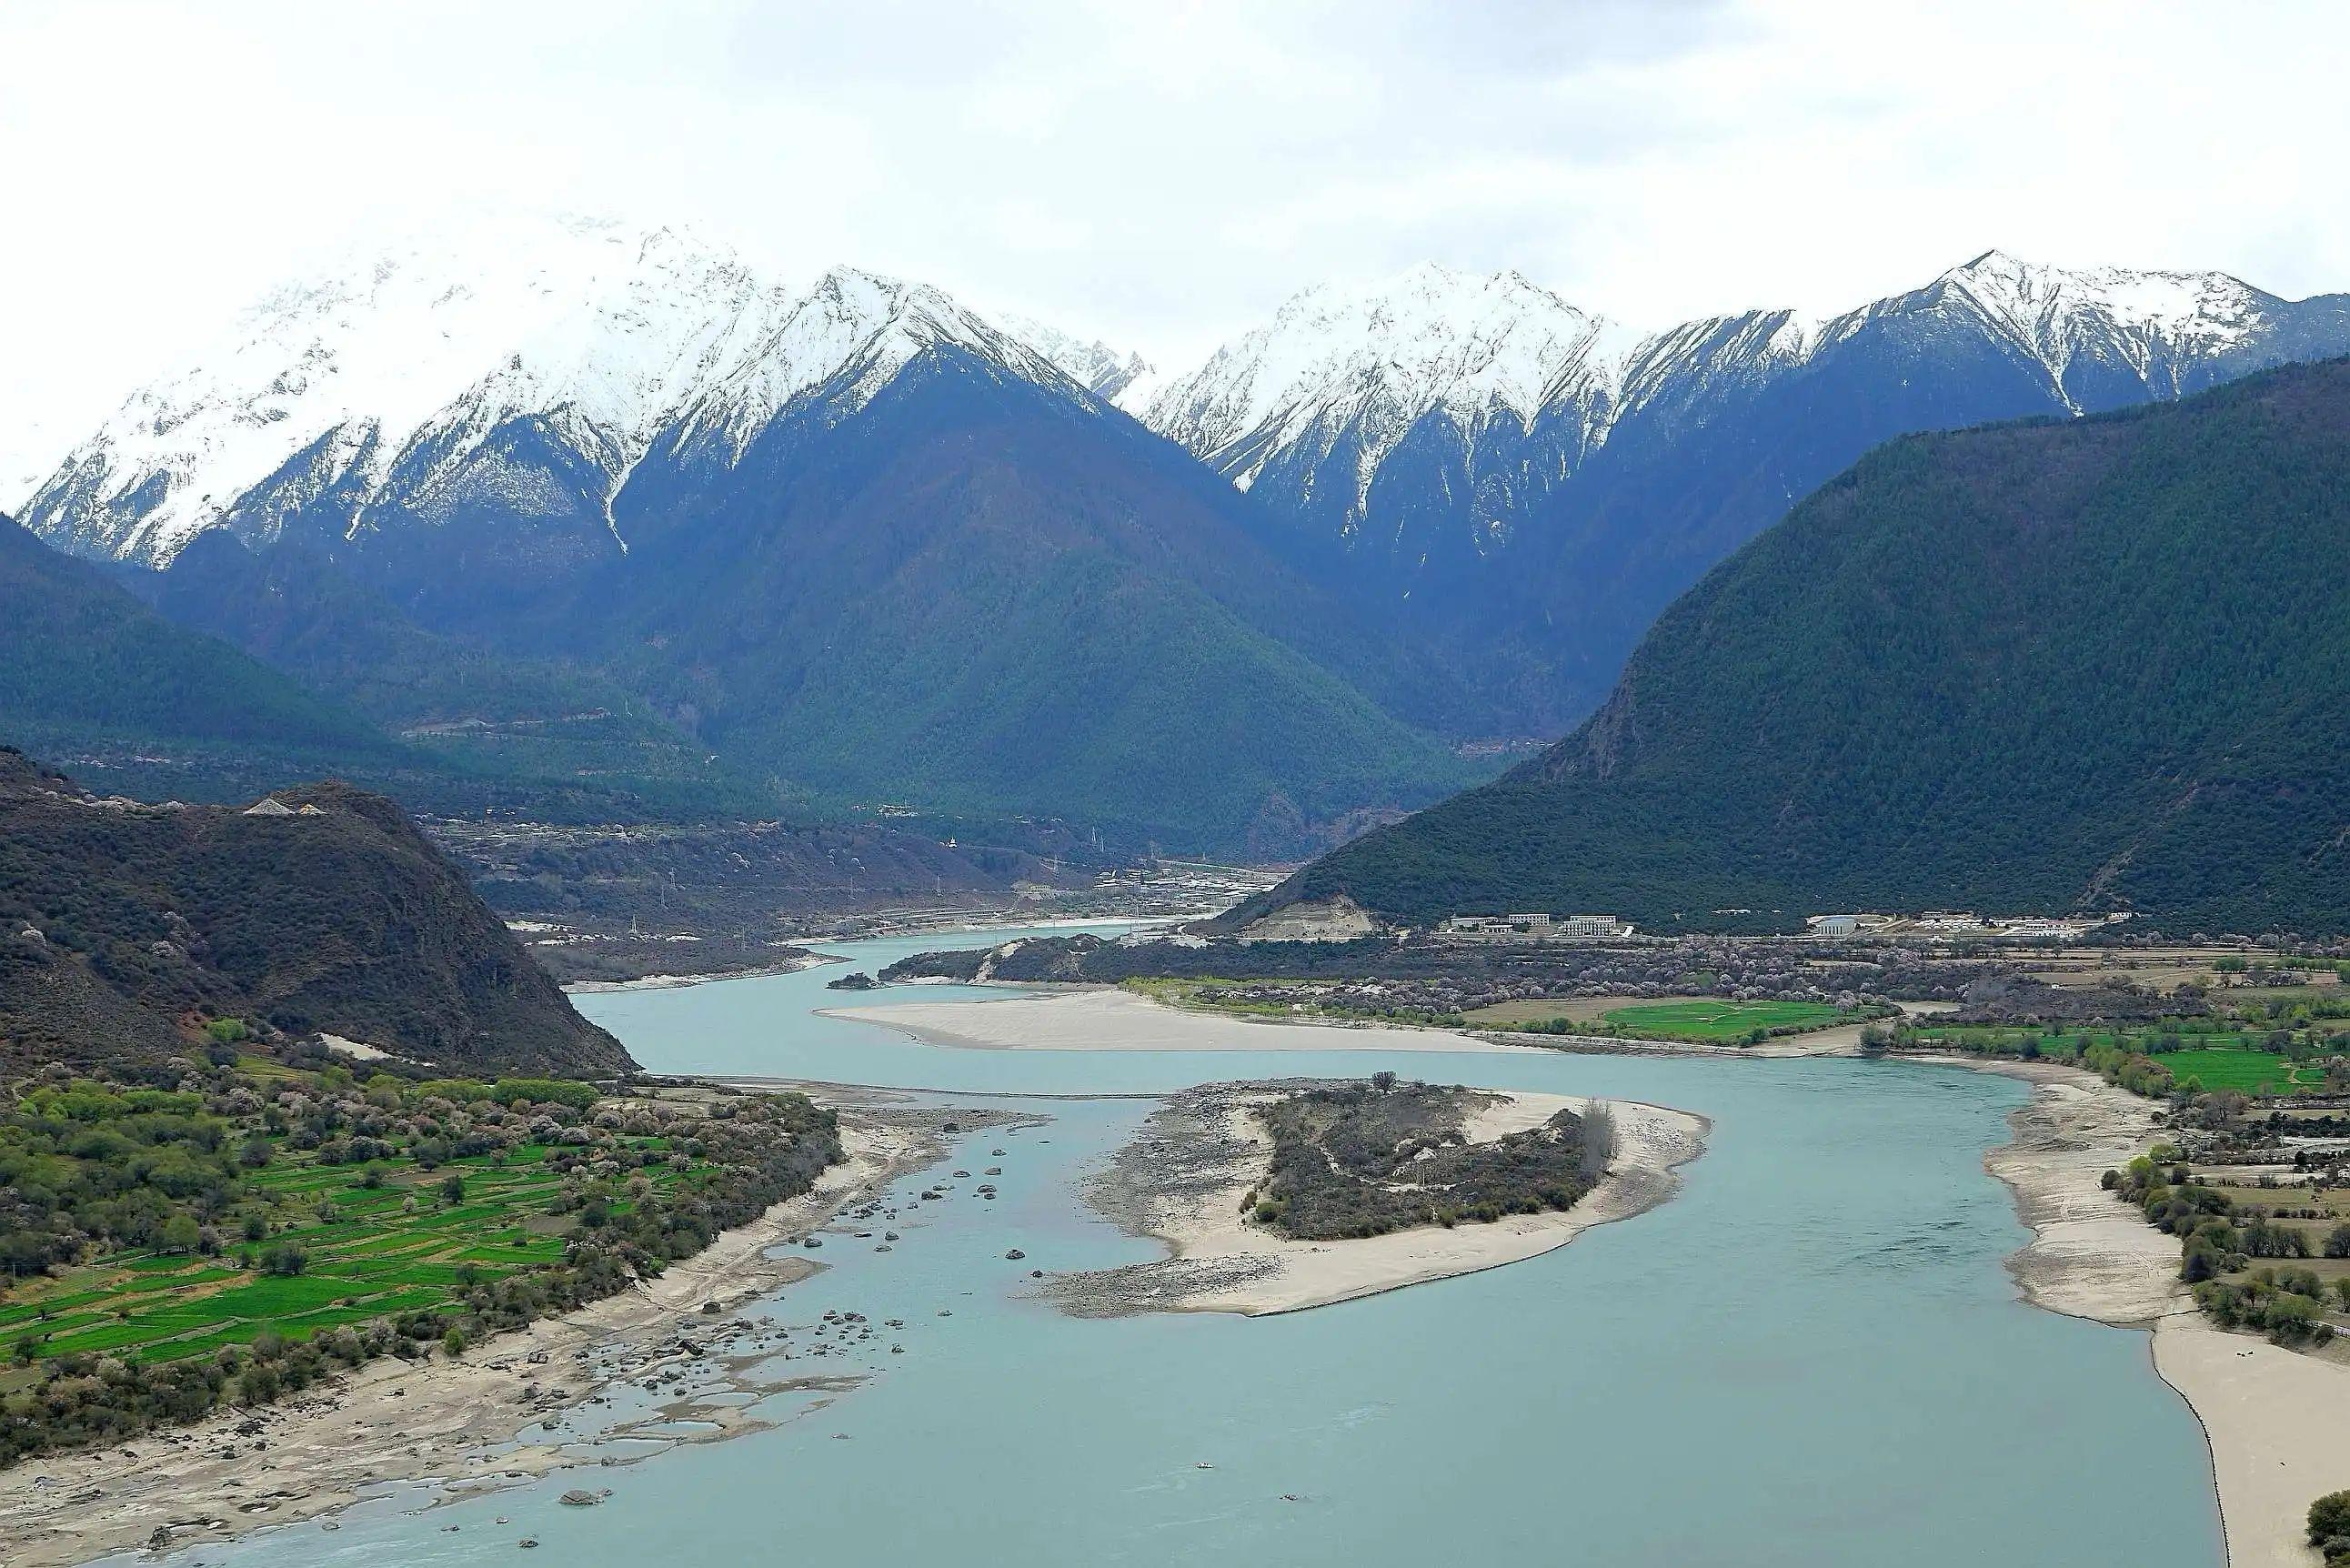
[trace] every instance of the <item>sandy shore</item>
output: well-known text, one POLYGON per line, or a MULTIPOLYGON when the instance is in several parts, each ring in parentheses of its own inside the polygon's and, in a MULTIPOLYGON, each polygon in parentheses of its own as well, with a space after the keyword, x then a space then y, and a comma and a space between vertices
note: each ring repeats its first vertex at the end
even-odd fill
MULTIPOLYGON (((1430 1226, 1343 1242, 1292 1240, 1243 1220, 1241 1199, 1271 1167, 1271 1142, 1249 1107, 1272 1096, 1272 1085, 1222 1085, 1193 1090, 1170 1101, 1095 1189, 1093 1201, 1128 1229, 1163 1241, 1170 1256, 1160 1262, 1055 1279, 1047 1293, 1072 1313, 1095 1316, 1138 1311, 1205 1311, 1262 1315, 1312 1308, 1518 1262, 1565 1245, 1585 1230, 1643 1212, 1670 1198, 1680 1185, 1674 1170, 1700 1152, 1708 1124, 1700 1117, 1659 1106, 1615 1101, 1618 1154, 1608 1176, 1571 1210, 1448 1228, 1430 1226)), ((1584 1110, 1591 1100, 1521 1092, 1499 1095, 1464 1130, 1474 1144, 1541 1125, 1561 1109, 1584 1110)))
POLYGON ((570 994, 592 994, 681 988, 723 981, 789 974, 843 961, 837 955, 807 951, 797 958, 764 964, 692 973, 652 973, 620 981, 577 981, 564 984, 561 989, 570 994))
MULTIPOLYGON (((1739 1046, 1600 1036, 1534 1034, 1492 1025, 1463 1030, 1326 1020, 1293 1022, 1173 1006, 1117 988, 1087 988, 985 1002, 881 1003, 826 1009, 823 1015, 876 1023, 931 1044, 957 1048, 1109 1051, 1265 1051, 1345 1050, 1445 1052, 1544 1050, 1601 1054, 1713 1055, 1759 1059, 1858 1055, 1862 1024, 1855 1023, 1739 1046)), ((1915 1015, 1947 1009, 1951 1003, 1904 1004, 1915 1015)))
POLYGON ((2350 1367, 2278 1347, 2252 1335, 2223 1332, 2190 1307, 2162 1319, 2153 1336, 2158 1371, 2191 1404, 2210 1439, 2231 1568, 2313 1568, 2321 1559, 2304 1542, 2305 1511, 2317 1496, 2350 1488, 2350 1367))
POLYGON ((667 1443, 718 1440, 759 1427, 739 1397, 796 1388, 830 1392, 854 1386, 854 1377, 771 1374, 775 1342, 763 1325, 721 1314, 821 1267, 804 1253, 767 1252, 821 1225, 841 1207, 942 1156, 922 1112, 857 1108, 842 1111, 846 1161, 824 1172, 813 1192, 778 1206, 633 1290, 486 1342, 461 1359, 411 1364, 383 1356, 301 1397, 258 1410, 225 1410, 192 1426, 160 1429, 120 1448, 34 1459, 0 1472, 0 1537, 9 1568, 51 1568, 151 1543, 160 1529, 175 1548, 335 1512, 385 1483, 431 1479, 453 1496, 504 1489, 566 1468, 645 1458, 652 1444, 610 1444, 681 1419, 697 1424, 693 1436, 661 1430, 667 1443), (594 1437, 564 1436, 562 1416, 608 1399, 608 1390, 658 1376, 664 1383, 651 1407, 608 1427, 589 1421, 594 1437))
POLYGON ((1487 1052, 1530 1049, 1448 1030, 1331 1023, 1292 1023, 1171 1007, 1125 990, 1099 989, 982 1002, 903 1003, 826 1009, 823 1015, 863 1021, 894 1030, 927 1044, 959 1048, 1076 1051, 1336 1051, 1487 1052))
POLYGON ((2150 1328, 2154 1366, 2195 1411, 2210 1445, 2230 1568, 2314 1568, 2320 1559, 2303 1541, 2306 1509, 2316 1497, 2350 1487, 2350 1368, 2271 1345, 2260 1336, 2221 1331, 2202 1316, 2178 1282, 2178 1245, 2100 1187, 2100 1178, 2156 1142, 2153 1106, 2083 1071, 2060 1064, 1959 1059, 1957 1064, 2024 1079, 2035 1085, 2033 1101, 2011 1118, 2016 1139, 1987 1156, 1986 1168, 2010 1186, 2033 1240, 2009 1262, 2024 1297, 2035 1305, 2120 1326, 2150 1328))

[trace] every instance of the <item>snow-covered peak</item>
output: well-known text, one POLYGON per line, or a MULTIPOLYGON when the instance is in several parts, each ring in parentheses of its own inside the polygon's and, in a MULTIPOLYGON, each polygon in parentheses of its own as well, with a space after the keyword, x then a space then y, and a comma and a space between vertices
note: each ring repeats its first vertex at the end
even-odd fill
POLYGON ((1157 389, 1157 370, 1137 353, 1120 353, 1104 341, 1083 339, 1033 318, 1004 312, 996 317, 1004 331, 1057 367, 1066 375, 1103 400, 1131 410, 1147 404, 1147 398, 1138 399, 1139 394, 1157 389))
POLYGON ((1966 294, 1990 312, 2016 322, 2095 311, 2122 327, 2175 334, 2189 331, 2223 332, 2241 325, 2264 296, 2226 274, 2132 270, 2114 267, 2071 269, 2024 261, 1995 248, 1942 274, 1938 283, 1966 294))
POLYGON ((1074 379, 1045 355, 977 316, 937 288, 847 267, 827 271, 731 372, 714 381, 686 415, 689 431, 722 431, 736 455, 759 431, 802 395, 824 388, 842 414, 858 410, 918 355, 937 347, 959 347, 1003 366, 1020 379, 1044 385, 1068 385, 1074 379))
POLYGON ((100 462, 117 486, 148 486, 143 505, 118 511, 120 536, 77 539, 93 551, 165 562, 246 490, 329 434, 381 469, 428 431, 452 433, 451 460, 506 416, 533 411, 598 428, 621 445, 644 441, 681 389, 733 365, 786 297, 724 247, 671 230, 639 231, 601 220, 508 218, 467 232, 344 258, 310 277, 273 288, 240 317, 230 334, 184 374, 138 391, 76 452, 27 509, 38 518, 52 490, 100 462))
POLYGON ((2085 353, 2117 358, 2143 378, 2157 376, 2161 361, 2183 354, 2201 357, 2228 351, 2259 334, 2278 301, 2225 274, 2131 270, 2110 267, 2069 269, 2022 260, 1995 249, 1942 274, 1920 296, 1934 305, 1960 304, 2040 362, 2060 385, 2073 359, 2085 353))
POLYGON ((1523 425, 1562 391, 1606 385, 1614 337, 1603 322, 1511 271, 1483 275, 1425 263, 1378 284, 1312 287, 1284 303, 1271 322, 1220 350, 1196 374, 1168 385, 1149 404, 1147 421, 1248 483, 1268 457, 1318 431, 1347 428, 1359 438, 1358 460, 1366 474, 1419 418, 1440 409, 1470 431, 1504 416, 1523 425))
POLYGON ((25 510, 34 526, 78 552, 163 563, 297 458, 309 492, 353 478, 370 495, 398 469, 404 493, 460 471, 494 432, 515 419, 536 419, 603 470, 614 493, 661 432, 681 425, 724 431, 736 450, 794 399, 821 385, 853 410, 925 348, 952 343, 991 358, 1013 376, 1060 388, 1071 379, 1048 355, 994 327, 935 288, 837 267, 796 295, 725 246, 673 228, 640 229, 601 219, 502 217, 461 234, 356 254, 263 296, 191 370, 140 390, 47 476, 25 510))
POLYGON ((1468 452, 1498 419, 1568 437, 1563 473, 1638 413, 1802 370, 1870 328, 1924 319, 2002 344, 2043 369, 2053 400, 2078 410, 2074 389, 2110 401, 2114 374, 2166 396, 2201 383, 2210 361, 2266 342, 2296 307, 2222 274, 2058 268, 1992 250, 1945 272, 1925 286, 1827 317, 1782 310, 1696 319, 1645 335, 1614 326, 1512 272, 1481 275, 1425 264, 1377 285, 1312 287, 1288 299, 1268 323, 1223 346, 1198 370, 1170 381, 1139 410, 1144 420, 1249 489, 1271 464, 1298 462, 1310 473, 1344 451, 1359 515, 1376 470, 1399 441, 1432 410, 1451 417, 1468 452))

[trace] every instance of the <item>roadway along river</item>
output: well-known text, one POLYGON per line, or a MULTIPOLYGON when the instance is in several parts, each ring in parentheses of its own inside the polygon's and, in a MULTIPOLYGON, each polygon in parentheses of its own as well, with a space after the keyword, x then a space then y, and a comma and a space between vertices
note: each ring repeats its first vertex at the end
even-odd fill
MULTIPOLYGON (((1646 1099, 1712 1116, 1711 1143, 1675 1202, 1523 1264, 1284 1318, 1165 1315, 1081 1322, 1025 1298, 1028 1268, 1097 1267, 1155 1255, 1085 1211, 1076 1183, 1149 1110, 1141 1099, 1034 1100, 1050 1125, 967 1137, 949 1167, 1003 1166, 1001 1200, 923 1204, 889 1253, 836 1235, 823 1273, 773 1298, 765 1310, 796 1326, 834 1307, 906 1322, 829 1369, 869 1369, 870 1382, 773 1430, 428 1511, 412 1490, 351 1511, 332 1533, 305 1523, 180 1559, 220 1565, 512 1563, 525 1534, 564 1568, 684 1563, 1392 1565, 1493 1563, 1884 1568, 2215 1568, 2222 1555, 2205 1449, 2191 1413, 2152 1372, 2146 1338, 2021 1305, 2001 1263, 2026 1237, 1981 1160, 2025 1091, 2004 1078, 1902 1064, 1500 1054, 1162 1054, 945 1051, 813 1012, 825 1004, 991 995, 941 987, 862 997, 822 990, 835 965, 804 973, 578 999, 651 1069, 781 1075, 1003 1096, 1128 1095, 1229 1078, 1399 1071, 1411 1077, 1646 1099), (575 1485, 614 1489, 601 1507, 567 1510, 554 1500, 575 1485)), ((995 940, 983 934, 858 942, 836 949, 865 970, 920 949, 995 940)))

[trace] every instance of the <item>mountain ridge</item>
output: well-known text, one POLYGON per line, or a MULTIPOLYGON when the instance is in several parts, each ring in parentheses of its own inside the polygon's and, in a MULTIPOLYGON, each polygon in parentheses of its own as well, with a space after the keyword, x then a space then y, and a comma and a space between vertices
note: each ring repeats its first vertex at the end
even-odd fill
POLYGON ((1788 929, 1806 913, 1961 907, 2002 913, 2129 913, 2169 932, 2338 933, 2350 756, 2323 716, 2350 694, 2350 589, 2305 563, 2329 557, 2350 521, 2350 358, 2272 370, 2171 403, 1898 438, 1814 493, 1676 601, 1642 642, 1608 701, 1575 732, 1503 777, 1334 852, 1232 919, 1343 894, 1386 919, 1423 925, 1456 913, 1606 909, 1666 931, 1749 921, 1788 929))
MULTIPOLYGON (((596 225, 565 233, 571 250, 462 286, 405 262, 283 295, 225 368, 136 398, 112 429, 84 444, 36 498, 33 519, 60 546, 153 566, 176 561, 197 535, 222 530, 260 551, 309 552, 426 634, 521 665, 564 660, 649 702, 652 719, 782 798, 1082 820, 1130 844, 1309 852, 1360 815, 1421 805, 1475 775, 1431 728, 1468 701, 1464 686, 1323 591, 1255 527, 1246 501, 1089 389, 1130 383, 1146 368, 1028 323, 1043 350, 927 286, 835 268, 802 294, 775 289, 667 234, 632 239, 596 225), (425 369, 393 376, 400 418, 369 413, 349 389, 374 377, 394 327, 411 336, 453 310, 449 338, 425 369), (485 339, 457 341, 516 289, 530 296, 516 350, 476 376, 485 339), (1128 737, 1114 761, 1076 742, 1107 725, 1128 737), (1006 589, 1021 576, 1056 586, 1066 604, 1006 589), (230 460, 269 470, 238 488, 230 460), (701 280, 675 299, 660 284, 701 280)), ((265 630, 232 603, 211 626, 250 635, 265 630)))
POLYGON ((1160 388, 1143 417, 1211 464, 1244 482, 1275 526, 1321 552, 1325 576, 1426 640, 1521 730, 1564 729, 1595 706, 1649 618, 1709 568, 1871 447, 1899 434, 2041 414, 2071 416, 2196 391, 2269 365, 2350 352, 2350 295, 2286 301, 2224 275, 2050 268, 1991 250, 1914 289, 1824 317, 1778 310, 1706 317, 1637 335, 1531 286, 1499 325, 1482 316, 1509 275, 1441 275, 1455 308, 1413 315, 1412 348, 1402 355, 1357 327, 1399 300, 1426 303, 1430 269, 1349 292, 1335 326, 1287 343, 1318 307, 1315 290, 1294 297, 1263 327, 1160 388), (1549 331, 1556 373, 1535 400, 1485 352, 1527 325, 1549 331), (1293 376, 1268 389, 1258 372, 1276 360, 1293 376))
MULTIPOLYGON (((1990 250, 1916 289, 1827 317, 1752 311, 1635 335, 1512 273, 1482 275, 1423 265, 1386 285, 1306 290, 1263 328, 1171 379, 1130 354, 1019 317, 989 317, 928 286, 839 267, 790 289, 691 236, 584 222, 475 275, 409 254, 272 296, 224 361, 138 394, 43 484, 29 522, 64 549, 158 566, 207 529, 317 553, 428 633, 520 661, 578 661, 644 701, 691 749, 831 800, 1060 816, 1222 852, 1255 836, 1243 824, 1304 821, 1287 852, 1314 850, 1350 822, 1410 806, 1463 774, 1440 754, 1558 733, 1594 708, 1658 610, 1818 484, 1893 435, 2043 414, 2065 417, 2192 391, 2276 360, 2350 350, 2350 296, 2287 302, 2220 275, 2050 268, 1990 250), (1190 707, 1249 798, 1205 775, 1138 793, 1067 750, 1041 770, 998 762, 1014 736, 1081 732, 1039 721, 1087 668, 1093 631, 1066 615, 1038 618, 997 685, 1030 706, 958 728, 933 703, 957 646, 966 672, 1002 650, 964 635, 1010 609, 910 556, 894 563, 898 596, 870 607, 924 647, 906 655, 843 594, 888 582, 867 542, 781 512, 742 476, 806 497, 792 455, 821 452, 837 469, 854 440, 934 440, 931 423, 868 417, 893 389, 935 388, 942 375, 964 384, 966 431, 1007 429, 976 390, 1066 438, 1066 460, 1024 447, 1026 475, 1007 489, 944 483, 936 458, 866 468, 939 488, 967 558, 1060 582, 1101 614, 1129 613, 1058 552, 1164 573, 1135 621, 1216 651, 1203 666, 1130 643, 1093 711, 1195 676, 1235 683, 1190 707), (1250 751, 1249 715, 1229 699, 1263 682, 1292 734, 1344 736, 1286 768, 1250 751), (759 677, 737 580, 765 582, 775 670, 759 677), (873 770, 895 717, 916 732, 903 768, 873 770), (795 572, 779 570, 777 527, 801 538, 795 572), (1401 764, 1384 789, 1350 753, 1401 764), (910 587, 926 569, 941 616, 942 626, 910 587), (848 680, 821 726, 825 680, 848 680), (1218 486, 1212 499, 1150 442, 1218 486), (731 603, 722 639, 695 623, 731 603), (700 602, 661 576, 697 573, 700 602), (820 623, 832 641, 785 647, 820 623), (999 556, 1009 523, 1025 556, 999 556)), ((1170 735, 1132 736, 1155 764, 1170 735)))

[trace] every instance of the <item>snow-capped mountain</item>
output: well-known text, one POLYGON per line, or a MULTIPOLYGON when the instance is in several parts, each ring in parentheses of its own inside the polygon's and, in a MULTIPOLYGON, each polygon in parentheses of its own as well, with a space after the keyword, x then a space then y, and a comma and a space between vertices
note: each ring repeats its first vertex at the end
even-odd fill
POLYGON ((1220 350, 1195 373, 1158 391, 1142 413, 1148 424, 1182 443, 1246 490, 1277 464, 1319 478, 1321 466, 1343 450, 1356 482, 1346 501, 1348 524, 1361 521, 1372 476, 1423 418, 1440 414, 1464 442, 1474 443, 1490 427, 1512 427, 1521 436, 1544 410, 1571 406, 1586 423, 1603 426, 1615 391, 1612 357, 1625 347, 1624 334, 1512 272, 1485 277, 1424 264, 1377 286, 1311 288, 1284 304, 1271 323, 1220 350))
POLYGON ((1649 618, 1707 569, 1873 445, 1903 433, 2033 415, 2075 416, 2194 392, 2272 364, 2350 353, 2350 297, 2284 301, 2223 275, 2067 269, 2023 263, 1993 250, 1922 286, 1825 319, 1772 310, 1695 320, 1645 336, 1628 333, 1511 273, 1482 276, 1421 266, 1371 287, 1311 289, 1154 396, 1142 417, 1247 491, 1276 523, 1300 529, 1371 602, 1408 616, 1506 690, 1531 730, 1564 726, 1598 698, 1649 618))
POLYGON ((2130 378, 2152 395, 2175 397, 2192 384, 2201 365, 2256 348, 2273 338, 2293 306, 2226 275, 2129 271, 2109 267, 2075 271, 2023 262, 1995 249, 1945 273, 1925 290, 1870 306, 1839 320, 1819 347, 1856 331, 1874 315, 1939 312, 1979 318, 1982 330, 2004 337, 2047 373, 2052 391, 2072 412, 2083 410, 2074 389, 2085 375, 2130 378))
MULTIPOLYGON (((78 554, 166 564, 203 527, 228 524, 247 539, 274 539, 291 517, 340 509, 346 531, 364 531, 391 508, 432 514, 461 483, 487 483, 493 446, 524 426, 560 454, 566 483, 592 495, 608 524, 612 501, 655 441, 721 437, 734 453, 795 402, 823 388, 836 412, 853 411, 922 350, 951 343, 987 357, 1020 378, 1058 387, 1103 379, 1074 340, 1037 326, 1020 335, 999 330, 937 290, 840 267, 797 294, 723 247, 689 234, 588 219, 515 220, 463 236, 364 255, 262 297, 217 351, 175 379, 140 389, 42 481, 23 510, 27 526, 78 554)), ((542 460, 504 473, 519 513, 554 504, 542 460)))
MULTIPOLYGON (((131 579, 182 615, 251 633, 255 654, 371 691, 388 675, 383 650, 441 647, 471 662, 452 688, 511 693, 550 669, 604 680, 706 760, 836 800, 914 800, 962 812, 1068 818, 1150 841, 1302 851, 1330 824, 1428 801, 1462 781, 1464 765, 1425 720, 1467 694, 1269 546, 1246 500, 1110 402, 1149 384, 1139 358, 1026 319, 983 317, 935 288, 842 268, 789 286, 691 234, 516 219, 499 234, 367 255, 265 297, 200 366, 136 394, 42 482, 23 520, 57 546, 160 569, 131 579), (1135 734, 1182 737, 1180 752, 1136 766, 1135 734), (1261 731, 1228 722, 1244 709, 1280 716, 1261 731)), ((601 764, 556 746, 553 766, 592 779, 601 764)))
MULTIPOLYGON (((2146 397, 2173 397, 2256 366, 2329 351, 2342 312, 2336 298, 2288 303, 2223 275, 2065 269, 2023 263, 1995 250, 1947 272, 1925 287, 1820 321, 1783 311, 1697 320, 1644 336, 1618 327, 1510 272, 1483 276, 1423 265, 1374 286, 1307 289, 1190 374, 1165 384, 1139 412, 1243 489, 1272 490, 1276 504, 1333 517, 1339 537, 1409 544, 1374 499, 1387 464, 1418 431, 1443 460, 1428 482, 1469 503, 1511 508, 1529 480, 1543 485, 1570 474, 1624 424, 1656 408, 1684 411, 1708 390, 1795 378, 1874 334, 1910 337, 1929 360, 1938 334, 1953 363, 1985 347, 2032 367, 2054 410, 2076 413, 2146 397)), ((1388 504, 1408 514, 1427 502, 1415 487, 1394 486, 1388 504)), ((1471 532, 1492 547, 1508 534, 1483 517, 1471 532)))
MULTIPOLYGON (((965 467, 1003 451, 1012 431, 1082 449, 1069 464, 1150 469, 1129 519, 1153 524, 1200 475, 1178 447, 1230 483, 1211 508, 1339 601, 1439 658, 1439 677, 1396 676, 1412 719, 1477 734, 1555 732, 1604 693, 1639 633, 1671 597, 1873 445, 1902 434, 2025 416, 2070 417, 2193 392, 2274 363, 2350 352, 2350 297, 2286 301, 2222 275, 2057 269, 1989 252, 1914 289, 1826 318, 1759 310, 1636 334, 1513 273, 1478 275, 1423 265, 1378 285, 1310 288, 1188 374, 1168 379, 1139 357, 1019 316, 980 314, 935 288, 841 268, 790 286, 691 233, 515 218, 497 230, 363 256, 264 297, 218 351, 179 378, 141 389, 50 471, 21 514, 27 527, 76 554, 161 566, 212 526, 257 545, 290 536, 326 550, 436 630, 507 629, 536 616, 545 639, 627 563, 702 547, 684 533, 713 528, 712 582, 727 550, 781 549, 807 581, 824 578, 806 545, 763 534, 776 515, 817 516, 803 483, 831 480, 852 443, 831 440, 919 368, 968 383, 965 467), (970 410, 1003 404, 979 384, 1025 395, 1000 429, 970 410), (1105 447, 1063 416, 1116 433, 1105 447)), ((889 441, 929 440, 901 420, 889 441)))

